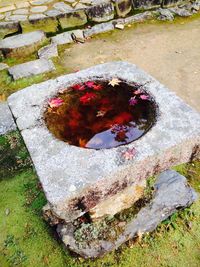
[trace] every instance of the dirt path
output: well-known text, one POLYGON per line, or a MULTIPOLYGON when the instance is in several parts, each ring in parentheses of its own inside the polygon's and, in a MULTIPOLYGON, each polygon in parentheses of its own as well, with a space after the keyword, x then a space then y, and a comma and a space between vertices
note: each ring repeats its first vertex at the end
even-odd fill
POLYGON ((109 61, 120 60, 128 61, 136 64, 152 75, 175 92, 191 105, 200 111, 200 19, 195 19, 190 21, 184 20, 175 23, 155 24, 148 24, 133 26, 123 31, 117 30, 111 33, 99 35, 93 39, 88 41, 84 44, 76 45, 66 50, 62 62, 65 66, 74 69, 83 69, 89 66, 109 61))

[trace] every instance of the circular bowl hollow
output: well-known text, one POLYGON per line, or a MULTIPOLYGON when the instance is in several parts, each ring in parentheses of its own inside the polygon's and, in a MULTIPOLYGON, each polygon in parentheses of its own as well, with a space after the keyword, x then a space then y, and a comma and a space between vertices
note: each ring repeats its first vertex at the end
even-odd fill
POLYGON ((135 84, 129 84, 116 78, 114 78, 109 81, 104 81, 94 80, 74 85, 59 93, 53 98, 49 99, 48 103, 48 107, 45 111, 44 116, 45 122, 50 132, 57 138, 72 145, 84 148, 97 149, 105 149, 127 144, 136 140, 145 134, 154 124, 156 120, 156 105, 154 99, 143 89, 141 85, 135 84))

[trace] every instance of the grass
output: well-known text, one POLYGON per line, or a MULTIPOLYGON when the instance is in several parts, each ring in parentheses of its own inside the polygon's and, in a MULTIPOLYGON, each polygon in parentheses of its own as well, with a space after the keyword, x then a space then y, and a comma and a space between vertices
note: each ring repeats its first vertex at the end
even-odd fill
MULTIPOLYGON (((124 245, 118 250, 107 255, 104 258, 96 260, 85 260, 72 256, 63 246, 57 237, 55 230, 49 226, 43 219, 41 210, 46 201, 37 177, 33 169, 28 165, 25 169, 23 165, 23 169, 20 168, 13 172, 7 173, 0 181, 0 267, 15 266, 40 267, 44 266, 59 267, 103 267, 116 266, 125 267, 142 266, 190 267, 195 267, 200 266, 200 200, 185 210, 175 214, 161 224, 156 231, 137 240, 131 241, 124 245)), ((185 175, 196 191, 200 192, 200 162, 193 162, 193 163, 181 165, 175 168, 181 173, 185 175)), ((5 137, 0 137, 0 143, 4 145, 4 153, 7 148, 9 152, 10 148, 7 141, 5 142, 5 137)), ((17 151, 15 156, 19 156, 23 143, 17 151)), ((13 140, 8 138, 7 140, 13 140)))

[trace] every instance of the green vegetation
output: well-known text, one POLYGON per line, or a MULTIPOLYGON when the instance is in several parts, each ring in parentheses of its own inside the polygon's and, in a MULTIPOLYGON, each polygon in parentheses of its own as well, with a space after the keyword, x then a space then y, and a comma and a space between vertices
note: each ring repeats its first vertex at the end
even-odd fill
MULTIPOLYGON (((51 228, 43 219, 41 210, 46 201, 39 182, 35 173, 29 165, 10 173, 7 172, 7 167, 0 164, 0 173, 6 172, 0 183, 0 266, 6 267, 11 266, 15 266, 40 267, 44 266, 59 267, 101 267, 118 266, 123 267, 142 266, 154 266, 179 267, 186 266, 195 267, 199 266, 200 260, 200 256, 199 252, 200 246, 200 200, 185 210, 175 214, 160 225, 156 231, 139 239, 131 241, 116 251, 111 253, 103 258, 96 260, 84 260, 73 256, 66 250, 56 236, 55 229, 51 228)), ((196 191, 200 192, 200 162, 193 162, 193 163, 181 165, 175 168, 177 170, 188 178, 189 183, 194 187, 196 191)), ((1 158, 3 154, 10 155, 9 135, 0 138, 1 149, 1 158)), ((17 157, 22 153, 24 158, 27 158, 27 154, 23 151, 23 143, 19 144, 20 149, 13 150, 13 156, 17 157)), ((148 193, 153 182, 150 178, 148 193)), ((11 133, 10 137, 18 135, 17 133, 11 133)))

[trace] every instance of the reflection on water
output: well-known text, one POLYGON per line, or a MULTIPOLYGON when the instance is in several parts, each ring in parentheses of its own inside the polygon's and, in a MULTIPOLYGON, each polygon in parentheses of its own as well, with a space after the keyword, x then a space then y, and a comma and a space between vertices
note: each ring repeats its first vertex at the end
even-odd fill
POLYGON ((155 121, 156 113, 156 107, 150 96, 137 84, 129 85, 114 78, 111 82, 89 81, 85 83, 75 85, 59 94, 54 98, 49 100, 49 106, 45 113, 45 119, 48 129, 58 138, 72 145, 87 148, 99 149, 115 147, 129 143, 137 139, 147 132, 151 128, 155 121))

